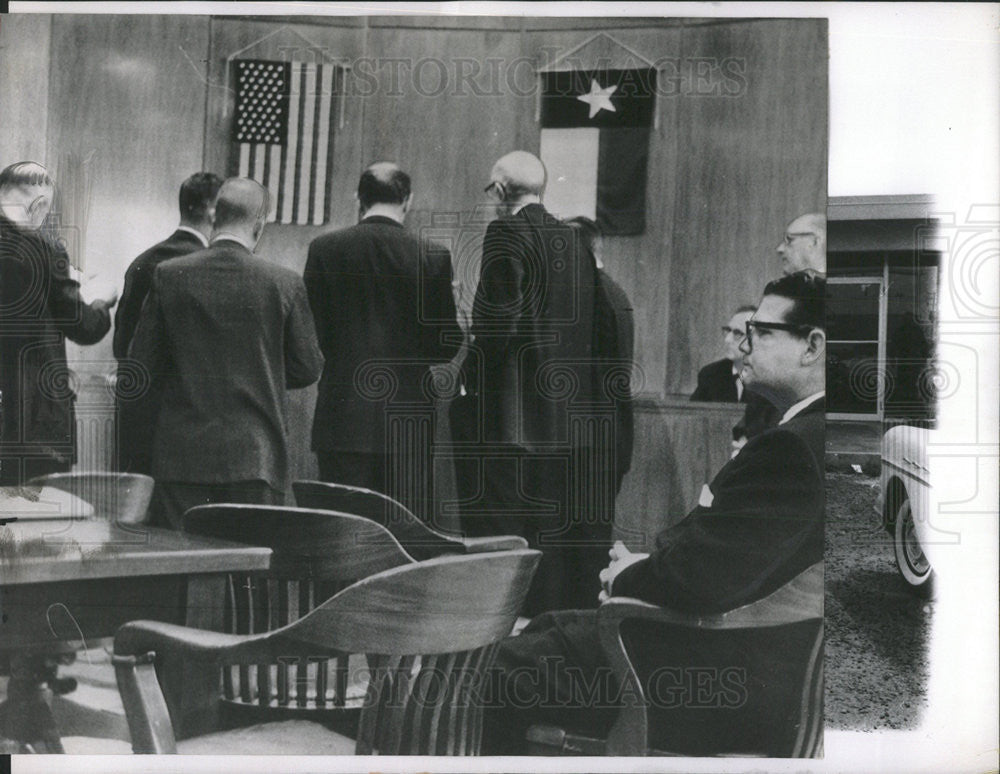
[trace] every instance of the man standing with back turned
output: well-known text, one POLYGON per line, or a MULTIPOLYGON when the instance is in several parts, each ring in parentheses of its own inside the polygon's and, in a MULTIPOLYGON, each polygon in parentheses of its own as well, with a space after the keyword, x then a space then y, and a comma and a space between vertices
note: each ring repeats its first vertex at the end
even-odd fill
POLYGON ((212 173, 200 172, 190 176, 182 183, 179 194, 180 223, 172 235, 145 251, 134 260, 126 272, 123 294, 116 313, 113 346, 114 356, 119 362, 117 378, 118 430, 118 470, 151 475, 152 432, 156 418, 158 398, 149 391, 144 375, 137 373, 125 360, 149 290, 155 268, 164 261, 206 248, 212 231, 215 202, 222 180, 212 173))
POLYGON ((286 434, 287 388, 302 388, 316 381, 323 365, 302 281, 295 273, 252 255, 262 233, 268 212, 268 192, 252 179, 234 178, 225 181, 219 192, 209 248, 159 264, 128 354, 151 372, 153 389, 162 391, 153 449, 153 474, 157 481, 154 521, 180 530, 184 511, 193 506, 213 502, 281 504, 289 483, 286 434))
MULTIPOLYGON (((467 389, 477 396, 482 422, 482 497, 463 510, 463 529, 473 535, 520 534, 544 554, 526 603, 530 613, 567 606, 577 596, 576 547, 593 546, 595 521, 610 519, 610 513, 598 512, 586 477, 595 457, 595 419, 588 407, 601 400, 595 380, 593 347, 596 268, 591 250, 570 226, 554 218, 541 204, 547 174, 541 160, 526 151, 514 151, 500 158, 493 167, 487 192, 497 201, 498 218, 489 224, 484 238, 480 279, 474 302, 472 332, 474 339, 467 360, 467 389)), ((595 585, 588 598, 600 589, 595 585)))
POLYGON ((462 338, 452 293, 452 264, 447 249, 416 238, 402 225, 412 202, 411 178, 394 163, 381 162, 370 165, 361 175, 357 189, 360 223, 319 237, 310 244, 304 278, 325 362, 318 392, 312 435, 321 480, 371 489, 392 496, 426 519, 431 518, 432 469, 429 444, 433 434, 422 434, 401 448, 392 448, 398 439, 387 418, 387 397, 398 407, 407 403, 413 411, 433 416, 434 396, 428 388, 428 367, 449 361, 457 352, 462 338), (388 396, 380 387, 391 382, 394 394, 388 396))

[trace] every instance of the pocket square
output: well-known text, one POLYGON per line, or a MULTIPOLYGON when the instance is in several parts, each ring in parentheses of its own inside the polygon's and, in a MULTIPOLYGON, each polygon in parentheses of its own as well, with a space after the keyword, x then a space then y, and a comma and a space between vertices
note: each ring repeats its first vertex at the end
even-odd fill
POLYGON ((714 501, 714 496, 708 484, 704 484, 699 495, 698 505, 702 507, 711 507, 714 501))

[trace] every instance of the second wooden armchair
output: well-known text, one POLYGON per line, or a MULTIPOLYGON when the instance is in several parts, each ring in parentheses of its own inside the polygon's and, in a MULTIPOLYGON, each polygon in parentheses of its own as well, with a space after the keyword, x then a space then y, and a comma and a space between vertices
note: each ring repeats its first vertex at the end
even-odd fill
POLYGON ((509 535, 470 538, 447 535, 428 526, 402 504, 387 495, 368 489, 332 483, 302 480, 292 483, 297 505, 302 507, 324 509, 354 514, 373 520, 387 528, 415 559, 421 560, 449 553, 474 553, 525 548, 529 545, 521 536, 509 535))

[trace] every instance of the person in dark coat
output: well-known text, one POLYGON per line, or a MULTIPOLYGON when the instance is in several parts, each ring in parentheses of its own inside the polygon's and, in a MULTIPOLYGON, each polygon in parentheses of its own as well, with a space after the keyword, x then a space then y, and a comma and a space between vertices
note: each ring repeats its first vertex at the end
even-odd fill
POLYGON ((156 270, 128 355, 151 374, 153 389, 161 392, 153 449, 153 474, 158 482, 152 517, 157 524, 182 529, 182 514, 192 506, 213 502, 282 504, 289 483, 287 443, 287 389, 307 387, 318 379, 323 362, 303 282, 297 274, 253 255, 267 216, 267 191, 252 179, 234 178, 225 181, 219 192, 209 248, 161 263, 156 270))
POLYGON ((113 347, 114 356, 119 362, 116 381, 117 424, 118 430, 117 466, 119 470, 150 475, 152 470, 152 432, 156 417, 157 396, 149 393, 149 378, 127 360, 127 353, 157 266, 164 261, 207 248, 212 229, 215 200, 223 180, 212 173, 200 172, 189 176, 181 185, 179 195, 180 222, 174 233, 138 256, 126 271, 123 293, 115 316, 113 347))
POLYGON ((477 399, 482 469, 475 502, 462 504, 462 526, 469 535, 519 534, 544 553, 526 604, 530 613, 559 607, 577 595, 573 547, 589 543, 588 528, 610 520, 610 514, 592 496, 590 462, 596 454, 595 435, 600 420, 591 407, 602 399, 595 379, 593 351, 596 272, 593 255, 571 227, 550 215, 540 203, 547 176, 542 162, 529 152, 515 151, 495 162, 487 190, 497 200, 499 217, 489 224, 484 238, 480 279, 473 305, 472 341, 466 363, 466 389, 477 399))
MULTIPOLYGON (((699 502, 683 520, 659 533, 653 554, 632 553, 619 542, 612 548, 610 565, 600 574, 605 596, 626 596, 695 613, 719 613, 762 599, 823 558, 825 490, 824 481, 825 383, 824 280, 802 272, 769 283, 751 323, 752 337, 743 343, 744 363, 741 376, 745 383, 767 393, 783 413, 780 423, 751 438, 703 489, 699 502)), ((595 611, 559 611, 534 618, 519 636, 506 639, 498 654, 500 702, 484 719, 484 755, 522 752, 526 726, 539 722, 573 726, 589 734, 606 735, 617 713, 613 687, 600 677, 610 672, 598 638, 595 611)), ((781 652, 771 657, 775 675, 781 675, 781 652)), ((768 707, 768 712, 780 718, 784 708, 768 707)))
POLYGON ((725 358, 713 362, 699 370, 696 391, 690 396, 692 401, 740 403, 746 404, 743 417, 732 429, 734 454, 751 437, 776 424, 781 415, 770 401, 751 389, 745 389, 739 377, 742 366, 742 356, 739 347, 745 338, 745 323, 756 310, 754 305, 743 305, 738 307, 722 330, 724 335, 725 358))
POLYGON ((567 549, 577 554, 569 563, 573 576, 564 596, 563 606, 569 608, 587 608, 596 606, 599 589, 597 574, 606 565, 607 551, 610 547, 616 500, 632 461, 634 433, 632 382, 634 339, 634 321, 632 304, 624 290, 611 277, 605 269, 602 259, 602 235, 596 223, 583 215, 566 220, 594 256, 597 280, 594 302, 593 370, 595 386, 602 399, 593 408, 612 415, 613 434, 601 434, 594 445, 597 455, 597 467, 606 477, 600 487, 606 510, 587 527, 587 543, 567 549))
POLYGON ((357 193, 361 220, 354 226, 322 235, 310 243, 304 278, 325 362, 317 396, 312 442, 322 480, 372 489, 394 497, 422 517, 431 518, 432 463, 430 455, 436 397, 434 382, 448 378, 433 371, 454 358, 462 341, 452 290, 452 264, 448 250, 410 234, 403 225, 412 200, 410 177, 394 164, 382 162, 369 166, 360 177, 357 193))
POLYGON ((754 305, 741 305, 735 310, 722 330, 724 339, 725 357, 708 364, 699 370, 696 389, 691 396, 692 401, 737 403, 745 401, 745 392, 739 378, 740 371, 742 367, 742 355, 738 349, 745 336, 745 323, 756 310, 754 305))
POLYGON ((84 345, 97 344, 110 329, 110 311, 117 299, 117 292, 87 304, 81 297, 79 283, 70 276, 71 261, 65 249, 40 231, 51 207, 55 184, 43 166, 33 162, 20 162, 0 171, 0 365, 0 485, 17 486, 36 476, 69 471, 76 460, 74 377, 67 364, 65 339, 84 345))

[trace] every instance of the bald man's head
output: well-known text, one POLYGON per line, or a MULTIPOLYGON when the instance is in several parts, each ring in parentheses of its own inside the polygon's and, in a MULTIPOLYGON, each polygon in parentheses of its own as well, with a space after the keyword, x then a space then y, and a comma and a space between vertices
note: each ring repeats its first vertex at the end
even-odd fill
POLYGON ((257 182, 247 178, 229 178, 221 185, 216 202, 213 229, 215 233, 223 231, 249 237, 256 241, 262 232, 267 217, 269 200, 267 190, 257 182))
POLYGON ((807 271, 825 276, 826 270, 826 216, 822 213, 807 213, 797 217, 787 225, 784 237, 776 249, 782 261, 781 265, 782 273, 786 275, 799 271, 807 271))
POLYGON ((0 172, 0 209, 8 220, 24 228, 35 230, 41 226, 50 210, 54 193, 54 181, 42 165, 32 161, 26 161, 12 164, 0 172))
POLYGON ((373 206, 379 204, 402 207, 407 201, 411 194, 411 181, 409 175, 402 171, 396 163, 386 162, 378 162, 372 164, 364 170, 359 180, 357 196, 362 211, 367 211, 373 206))
POLYGON ((500 158, 494 165, 491 175, 491 182, 502 185, 506 200, 515 201, 526 196, 539 197, 543 194, 547 180, 546 169, 540 159, 527 151, 513 151, 500 158))

